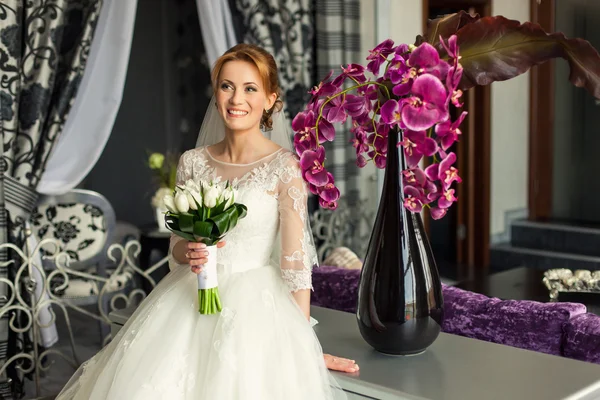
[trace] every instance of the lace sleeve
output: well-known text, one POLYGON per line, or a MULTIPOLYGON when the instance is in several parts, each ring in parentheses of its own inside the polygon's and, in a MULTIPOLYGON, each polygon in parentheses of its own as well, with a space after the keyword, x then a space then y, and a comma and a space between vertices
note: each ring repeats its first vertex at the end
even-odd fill
POLYGON ((296 159, 292 156, 288 161, 280 178, 278 194, 279 202, 280 229, 281 241, 281 253, 280 264, 282 277, 292 293, 304 289, 312 289, 312 267, 317 264, 317 258, 307 214, 307 191, 305 183, 302 178, 300 168, 296 159))
MULTIPOLYGON (((176 185, 183 184, 187 180, 192 178, 192 159, 193 155, 191 150, 187 152, 183 153, 179 160, 177 169, 176 180, 176 185)), ((171 234, 170 240, 169 253, 169 260, 168 258, 169 269, 172 270, 178 267, 187 264, 181 264, 173 257, 172 252, 175 245, 180 241, 184 239, 177 235, 171 234)))

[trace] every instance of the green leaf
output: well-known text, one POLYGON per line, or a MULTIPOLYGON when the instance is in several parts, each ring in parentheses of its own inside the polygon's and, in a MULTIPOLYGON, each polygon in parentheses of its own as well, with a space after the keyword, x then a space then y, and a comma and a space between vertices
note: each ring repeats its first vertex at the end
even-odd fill
POLYGON ((194 223, 194 227, 193 232, 196 237, 203 238, 210 238, 213 228, 213 223, 209 221, 197 221, 194 223))
POLYGON ((178 216, 172 215, 166 215, 165 218, 165 223, 168 229, 173 230, 180 230, 179 225, 179 220, 178 216))
POLYGON ((230 215, 229 225, 228 227, 228 231, 230 231, 235 228, 238 222, 239 216, 238 212, 236 207, 232 207, 227 210, 227 211, 230 215))
POLYGON ((172 232, 176 235, 181 237, 189 241, 194 242, 196 241, 195 236, 191 234, 186 232, 184 232, 177 230, 172 230, 172 232))
POLYGON ((225 207, 226 201, 222 200, 224 201, 222 201, 216 205, 216 207, 212 209, 211 213, 215 215, 221 214, 223 212, 225 207))
POLYGON ((221 235, 227 232, 229 224, 230 218, 228 211, 223 212, 223 213, 213 216, 209 219, 209 221, 213 221, 217 229, 216 235, 221 235))
POLYGON ((194 225, 194 217, 192 214, 186 213, 181 213, 179 219, 179 227, 181 231, 189 233, 193 233, 194 225))
POLYGON ((238 218, 239 219, 240 219, 244 218, 247 214, 247 208, 245 205, 237 203, 235 203, 235 207, 237 208, 238 218))
MULTIPOLYGON (((445 38, 449 38, 453 33, 457 35, 461 63, 464 70, 459 88, 465 90, 477 85, 483 86, 493 82, 509 80, 524 73, 534 66, 555 58, 564 58, 570 66, 569 80, 577 87, 583 87, 595 97, 600 99, 600 56, 587 40, 579 39, 567 39, 563 33, 546 33, 539 25, 528 22, 523 23, 500 16, 480 18, 465 25, 457 24, 458 30, 454 32, 449 28, 443 30, 445 38)), ((438 42, 436 46, 441 56, 447 58, 447 55, 438 42)))

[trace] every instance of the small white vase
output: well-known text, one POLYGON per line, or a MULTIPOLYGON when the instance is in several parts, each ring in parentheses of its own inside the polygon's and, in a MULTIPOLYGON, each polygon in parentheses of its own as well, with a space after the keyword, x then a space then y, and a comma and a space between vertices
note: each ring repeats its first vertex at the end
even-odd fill
POLYGON ((157 208, 159 207, 155 208, 155 215, 159 233, 160 232, 169 232, 165 224, 165 215, 163 215, 167 212, 167 208, 157 208))

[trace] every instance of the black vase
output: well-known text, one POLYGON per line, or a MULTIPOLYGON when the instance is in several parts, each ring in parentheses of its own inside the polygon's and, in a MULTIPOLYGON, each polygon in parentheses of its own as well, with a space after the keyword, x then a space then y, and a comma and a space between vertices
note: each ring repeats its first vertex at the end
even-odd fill
POLYGON ((443 319, 443 299, 440 279, 429 241, 426 235, 420 214, 410 212, 403 205, 403 184, 400 172, 406 168, 406 163, 403 150, 397 147, 399 132, 391 129, 388 138, 388 150, 384 181, 380 203, 364 262, 359 285, 357 318, 361 334, 367 343, 379 352, 394 355, 409 355, 421 353, 434 342, 440 332, 443 319))

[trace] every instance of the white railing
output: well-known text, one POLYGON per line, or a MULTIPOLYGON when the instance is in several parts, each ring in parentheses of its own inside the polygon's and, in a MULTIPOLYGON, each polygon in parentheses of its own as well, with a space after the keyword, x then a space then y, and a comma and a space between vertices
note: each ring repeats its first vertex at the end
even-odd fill
MULTIPOLYGON (((37 396, 41 396, 40 376, 51 367, 52 363, 46 363, 46 358, 51 355, 61 357, 76 370, 82 361, 77 352, 69 312, 77 312, 110 326, 109 313, 115 310, 140 303, 147 295, 141 288, 141 281, 146 279, 153 289, 157 284, 150 274, 167 264, 168 256, 146 269, 141 269, 135 261, 141 250, 140 242, 133 240, 124 245, 114 244, 108 248, 107 257, 114 266, 106 271, 106 277, 70 268, 70 258, 68 254, 60 250, 60 242, 55 239, 43 239, 32 249, 26 244, 23 250, 10 243, 0 244, 0 249, 11 250, 16 257, 0 264, 15 271, 13 280, 0 277, 0 282, 7 286, 6 304, 0 308, 0 317, 9 316, 9 329, 16 334, 29 335, 34 345, 33 350, 12 355, 0 369, 0 376, 6 376, 6 369, 13 364, 23 375, 32 373, 37 396), (71 351, 70 355, 52 348, 40 352, 37 345, 40 341, 40 331, 55 324, 57 309, 64 317, 71 351), (98 293, 85 298, 93 302, 96 297, 97 314, 84 308, 73 298, 66 298, 62 295, 74 279, 95 283, 99 289, 98 293), (40 259, 49 261, 54 269, 48 270, 38 263, 40 259), (44 289, 44 296, 36 296, 36 290, 41 285, 44 289), (40 317, 44 313, 51 316, 50 321, 42 322, 40 317)), ((110 341, 111 337, 109 332, 103 339, 103 345, 110 341)), ((32 235, 29 230, 25 235, 32 235)))

